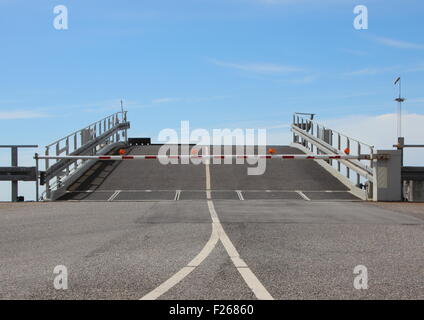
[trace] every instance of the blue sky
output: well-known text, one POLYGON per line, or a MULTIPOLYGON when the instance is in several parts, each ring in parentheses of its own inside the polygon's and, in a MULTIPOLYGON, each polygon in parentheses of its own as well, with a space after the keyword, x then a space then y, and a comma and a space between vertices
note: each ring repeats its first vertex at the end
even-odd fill
MULTIPOLYGON (((349 119, 353 116, 375 117, 395 111, 393 82, 398 75, 402 76, 406 98, 405 112, 415 115, 424 115, 424 2, 419 0, 209 0, 102 1, 92 0, 38 0, 34 1, 0 0, 0 35, 2 42, 0 53, 0 122, 2 129, 0 144, 22 143, 44 145, 119 109, 119 100, 124 99, 133 126, 129 136, 151 136, 154 140, 162 128, 177 128, 181 120, 189 120, 193 126, 206 128, 261 127, 289 131, 283 125, 289 123, 293 111, 316 112, 320 119, 349 119), (66 5, 69 11, 69 30, 59 31, 53 28, 53 8, 57 5, 66 5), (369 30, 353 29, 353 8, 361 3, 369 9, 369 30)), ((410 139, 418 139, 421 131, 412 131, 410 139)))

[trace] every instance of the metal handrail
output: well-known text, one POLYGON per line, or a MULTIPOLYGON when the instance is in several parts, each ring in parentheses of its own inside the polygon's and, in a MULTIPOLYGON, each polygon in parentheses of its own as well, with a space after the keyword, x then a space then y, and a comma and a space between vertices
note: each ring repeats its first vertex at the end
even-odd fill
POLYGON ((113 117, 119 115, 117 114, 122 114, 122 119, 120 120, 124 122, 126 121, 126 117, 127 111, 120 111, 105 117, 102 119, 92 123, 88 125, 84 128, 71 133, 64 137, 53 142, 48 145, 44 146, 47 147, 45 148, 50 147, 58 143, 59 142, 66 140, 68 138, 77 134, 83 130, 88 129, 113 117))
MULTIPOLYGON (((370 149, 374 149, 376 147, 372 145, 370 145, 359 140, 348 136, 338 131, 331 129, 332 132, 339 134, 339 135, 349 139, 350 140, 361 144, 370 148, 370 149)), ((329 129, 329 128, 314 120, 306 119, 304 117, 300 117, 298 116, 299 119, 302 119, 308 122, 310 122, 320 127, 320 128, 329 129)), ((299 114, 303 114, 301 113, 295 113, 295 115, 299 114)), ((297 123, 301 124, 298 122, 297 122, 297 123)), ((295 121, 294 123, 296 123, 295 121)))
POLYGON ((292 130, 293 132, 293 142, 301 145, 312 153, 321 154, 336 153, 341 155, 346 154, 369 155, 368 159, 361 159, 371 163, 362 163, 360 159, 347 159, 337 160, 336 167, 333 166, 333 160, 327 160, 328 164, 341 175, 343 171, 342 166, 345 168, 344 176, 352 182, 351 171, 356 172, 356 186, 360 188, 364 186, 363 179, 374 181, 373 161, 375 153, 374 146, 363 142, 357 139, 348 136, 338 131, 329 128, 313 120, 301 116, 303 113, 294 113, 293 118, 292 130), (351 148, 355 146, 357 148, 351 148))
MULTIPOLYGON (((57 156, 63 154, 68 155, 95 154, 106 146, 112 143, 116 143, 120 141, 120 137, 119 132, 123 132, 123 136, 125 143, 127 140, 127 130, 129 127, 129 123, 127 120, 127 111, 122 110, 94 122, 87 126, 51 143, 45 147, 45 156, 50 156, 52 152, 57 156)), ((52 190, 60 188, 65 180, 79 169, 84 162, 83 160, 67 161, 56 160, 52 165, 48 159, 45 159, 45 180, 46 190, 44 193, 49 197, 52 190)))
POLYGON ((297 132, 301 138, 307 139, 311 139, 310 143, 315 145, 318 150, 328 152, 342 156, 340 159, 329 159, 338 161, 342 163, 349 169, 351 169, 356 172, 361 176, 368 178, 372 177, 373 173, 373 169, 363 164, 358 160, 371 160, 376 158, 376 155, 372 153, 368 154, 362 154, 362 153, 357 156, 353 156, 349 159, 350 158, 343 159, 342 154, 332 146, 322 141, 316 141, 319 139, 315 137, 309 137, 307 132, 301 129, 296 127, 297 132))

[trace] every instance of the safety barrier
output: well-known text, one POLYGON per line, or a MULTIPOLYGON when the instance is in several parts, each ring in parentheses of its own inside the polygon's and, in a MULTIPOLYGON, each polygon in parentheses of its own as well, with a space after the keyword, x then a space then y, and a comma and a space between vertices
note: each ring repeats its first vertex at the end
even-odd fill
MULTIPOLYGON (((66 160, 98 160, 102 161, 111 160, 117 161, 128 160, 142 160, 165 159, 206 159, 226 159, 230 158, 247 159, 271 159, 316 160, 333 160, 342 159, 346 160, 351 159, 365 159, 370 160, 370 155, 337 155, 339 154, 316 155, 283 154, 278 154, 276 155, 138 155, 116 156, 36 156, 36 159, 66 160)), ((378 157, 382 158, 383 154, 378 157)))

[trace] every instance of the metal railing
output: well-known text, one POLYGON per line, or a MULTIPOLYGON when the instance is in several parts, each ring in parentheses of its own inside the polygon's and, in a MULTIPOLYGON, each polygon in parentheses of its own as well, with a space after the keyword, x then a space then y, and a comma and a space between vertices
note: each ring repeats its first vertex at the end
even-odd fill
POLYGON ((54 163, 47 157, 52 156, 59 156, 63 155, 67 156, 78 155, 94 155, 100 150, 110 144, 122 141, 127 142, 127 130, 129 127, 129 123, 127 120, 127 111, 121 111, 108 116, 66 136, 53 142, 45 147, 45 180, 46 189, 43 193, 42 197, 50 198, 50 194, 52 190, 60 188, 64 180, 78 170, 84 162, 84 160, 56 159, 54 163))
POLYGON ((18 150, 22 148, 38 148, 38 145, 0 145, 0 148, 6 148, 10 149, 11 153, 11 167, 0 167, 0 181, 11 181, 11 201, 14 202, 21 201, 22 197, 18 197, 18 181, 36 181, 36 199, 38 202, 38 195, 39 191, 38 186, 38 167, 22 167, 18 166, 18 150))
POLYGON ((364 155, 370 156, 359 159, 328 160, 328 164, 355 184, 358 188, 362 189, 367 181, 373 182, 373 164, 372 160, 375 153, 374 146, 367 144, 337 131, 329 128, 313 120, 313 115, 308 119, 305 113, 295 113, 293 116, 292 130, 293 134, 293 142, 301 145, 312 153, 321 154, 346 154, 359 156, 364 155), (352 176, 352 170, 356 176, 352 176))

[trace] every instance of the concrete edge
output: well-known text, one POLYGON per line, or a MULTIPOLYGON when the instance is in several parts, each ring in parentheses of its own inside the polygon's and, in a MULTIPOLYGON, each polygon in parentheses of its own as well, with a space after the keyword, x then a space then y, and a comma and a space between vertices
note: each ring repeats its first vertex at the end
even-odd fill
MULTIPOLYGON (((363 200, 367 201, 368 199, 366 190, 362 190, 357 187, 354 183, 340 173, 334 168, 325 161, 323 160, 313 160, 316 162, 321 166, 328 172, 346 186, 353 195, 363 200)), ((312 154, 312 152, 308 149, 296 143, 291 143, 291 145, 290 146, 295 148, 307 154, 312 154)))

